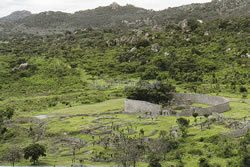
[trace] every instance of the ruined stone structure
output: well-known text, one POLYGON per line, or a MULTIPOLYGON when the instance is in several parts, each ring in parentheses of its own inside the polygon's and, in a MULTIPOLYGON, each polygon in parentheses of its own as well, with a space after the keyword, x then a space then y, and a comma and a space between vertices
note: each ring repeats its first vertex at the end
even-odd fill
POLYGON ((203 115, 207 114, 210 115, 213 113, 222 113, 230 110, 229 102, 230 101, 222 97, 205 95, 206 94, 187 94, 181 93, 183 94, 175 94, 174 97, 173 102, 177 104, 177 105, 181 105, 185 104, 190 105, 193 103, 197 103, 206 104, 210 106, 206 108, 199 107, 195 107, 191 106, 189 111, 187 111, 187 110, 177 114, 179 116, 192 116, 192 113, 195 112, 199 114, 199 115, 203 115))
POLYGON ((203 115, 207 114, 210 115, 213 113, 222 113, 230 110, 229 102, 230 101, 222 97, 205 95, 203 94, 174 94, 173 102, 173 105, 180 106, 185 106, 183 110, 179 112, 176 112, 171 109, 171 107, 167 108, 164 108, 160 105, 155 104, 143 101, 135 100, 131 100, 129 99, 125 100, 125 113, 142 113, 152 115, 176 116, 191 116, 195 112, 199 114, 199 115, 203 115), (207 108, 197 107, 190 106, 194 103, 198 103, 210 105, 207 108))
POLYGON ((125 102, 125 113, 142 113, 152 115, 160 115, 160 114, 162 110, 162 106, 160 105, 155 104, 148 102, 144 101, 134 100, 126 99, 125 102))

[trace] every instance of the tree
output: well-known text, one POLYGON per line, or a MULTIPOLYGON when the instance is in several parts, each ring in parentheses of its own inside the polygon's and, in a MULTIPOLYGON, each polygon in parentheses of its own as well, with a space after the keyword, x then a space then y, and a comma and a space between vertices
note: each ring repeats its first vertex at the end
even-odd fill
POLYGON ((175 87, 170 84, 162 82, 159 81, 152 84, 148 83, 150 82, 143 81, 141 81, 137 83, 135 87, 132 87, 126 88, 126 94, 129 99, 140 100, 147 101, 153 103, 162 104, 166 104, 171 101, 173 97, 172 93, 175 91, 175 87))
POLYGON ((30 159, 31 162, 33 162, 33 164, 37 164, 38 162, 39 157, 42 156, 46 156, 46 149, 43 145, 37 144, 32 144, 30 145, 25 148, 24 149, 24 158, 26 159, 30 159))
POLYGON ((247 93, 248 92, 246 87, 242 86, 240 88, 240 93, 247 93))
POLYGON ((247 99, 247 97, 248 93, 247 95, 248 91, 247 88, 243 86, 240 87, 240 92, 242 95, 242 99, 247 99))
POLYGON ((6 120, 9 120, 13 117, 14 113, 14 109, 9 107, 6 107, 8 108, 4 110, 0 110, 0 138, 6 133, 8 129, 7 128, 5 125, 6 120))
POLYGON ((132 166, 135 167, 137 163, 142 156, 144 152, 145 148, 144 144, 140 139, 136 139, 128 137, 127 135, 121 132, 118 133, 121 133, 117 135, 111 140, 113 148, 112 149, 114 154, 113 155, 114 161, 120 164, 124 167, 132 166))
POLYGON ((189 125, 190 121, 184 118, 178 118, 177 121, 177 123, 182 133, 182 137, 186 137, 187 135, 187 129, 189 125))
POLYGON ((47 125, 46 122, 43 122, 39 123, 39 124, 29 128, 29 136, 33 138, 32 139, 34 143, 39 141, 45 136, 46 128, 47 125))
POLYGON ((79 150, 85 146, 85 143, 81 140, 80 139, 78 140, 72 141, 67 144, 71 147, 72 151, 72 166, 74 164, 76 160, 76 156, 77 150, 81 151, 79 150))
POLYGON ((194 119, 195 124, 197 124, 197 118, 199 114, 195 112, 191 115, 195 118, 194 119))
POLYGON ((178 125, 188 127, 190 122, 188 119, 183 118, 179 118, 178 117, 177 122, 178 125))
POLYGON ((11 165, 14 167, 16 162, 20 161, 20 160, 22 156, 22 149, 17 146, 14 146, 10 148, 6 151, 6 153, 4 157, 5 160, 13 164, 11 165))
POLYGON ((206 114, 204 114, 205 119, 206 118, 205 124, 207 124, 207 127, 210 128, 210 123, 208 117, 209 119, 209 114, 207 112, 206 114))

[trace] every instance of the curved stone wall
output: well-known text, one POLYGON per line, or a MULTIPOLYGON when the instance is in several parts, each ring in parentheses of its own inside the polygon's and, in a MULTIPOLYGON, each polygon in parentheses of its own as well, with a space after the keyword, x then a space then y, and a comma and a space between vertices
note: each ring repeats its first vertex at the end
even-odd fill
MULTIPOLYGON (((222 113, 230 110, 229 102, 230 101, 222 97, 205 95, 206 94, 187 94, 181 93, 179 94, 174 94, 173 102, 177 105, 183 105, 190 106, 189 108, 177 113, 173 114, 172 115, 181 116, 191 116, 195 112, 199 114, 200 115, 211 114, 214 112, 218 113, 222 113), (210 106, 206 108, 196 107, 191 106, 192 103, 197 103, 206 104, 210 106)), ((127 99, 125 101, 125 113, 147 113, 153 115, 161 115, 159 114, 167 115, 171 115, 171 109, 165 109, 160 105, 155 104, 143 101, 127 99), (167 110, 168 114, 164 114, 167 110)))
POLYGON ((174 97, 174 101, 183 103, 183 102, 187 101, 191 101, 193 103, 198 103, 207 104, 213 106, 229 102, 228 100, 222 97, 217 96, 213 96, 202 94, 193 94, 177 93, 179 94, 175 93, 173 99, 174 97))
POLYGON ((225 98, 216 96, 212 96, 203 94, 186 94, 183 93, 179 94, 174 94, 174 98, 173 100, 175 103, 180 105, 190 103, 190 104, 195 103, 197 103, 206 104, 210 106, 206 108, 196 107, 192 107, 191 106, 190 111, 186 111, 176 114, 179 116, 192 116, 192 113, 195 112, 201 115, 209 114, 210 115, 214 112, 218 113, 222 113, 230 110, 229 100, 228 100, 225 98))
POLYGON ((125 113, 147 113, 155 115, 159 115, 162 110, 162 106, 160 105, 154 104, 149 102, 136 100, 126 99, 125 102, 125 113))

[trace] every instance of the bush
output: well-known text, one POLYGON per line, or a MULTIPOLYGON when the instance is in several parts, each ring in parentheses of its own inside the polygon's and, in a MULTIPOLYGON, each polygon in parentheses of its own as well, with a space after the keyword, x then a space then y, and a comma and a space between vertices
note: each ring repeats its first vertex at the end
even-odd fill
POLYGON ((200 155, 198 156, 203 155, 203 153, 200 149, 193 149, 188 152, 188 153, 192 155, 200 155))
POLYGON ((199 167, 210 167, 210 166, 207 159, 205 158, 200 158, 199 161, 199 167))
POLYGON ((57 104, 57 102, 49 102, 48 106, 51 107, 55 107, 57 104))
POLYGON ((243 157, 242 162, 242 166, 246 167, 249 166, 250 166, 250 155, 245 154, 243 157))
POLYGON ((143 80, 147 80, 156 79, 158 74, 157 73, 155 68, 151 68, 147 69, 144 73, 142 73, 141 77, 143 80))
POLYGON ((161 167, 162 165, 160 163, 160 158, 158 158, 155 154, 151 154, 149 157, 149 166, 147 167, 161 167))
POLYGON ((156 82, 152 84, 148 83, 150 82, 140 81, 141 82, 137 83, 135 87, 126 88, 125 93, 126 91, 127 98, 136 100, 140 100, 147 101, 152 103, 161 104, 167 104, 171 101, 173 97, 172 93, 175 91, 175 87, 170 84, 161 82, 156 82))
POLYGON ((136 47, 138 48, 142 47, 146 47, 150 45, 150 42, 148 40, 144 39, 145 40, 141 40, 136 43, 136 47))
POLYGON ((246 87, 242 86, 240 88, 240 93, 247 93, 248 92, 246 87))

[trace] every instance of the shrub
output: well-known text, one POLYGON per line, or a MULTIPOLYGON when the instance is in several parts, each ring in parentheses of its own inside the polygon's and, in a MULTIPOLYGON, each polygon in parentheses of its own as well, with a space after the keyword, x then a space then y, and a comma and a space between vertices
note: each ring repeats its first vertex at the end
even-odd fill
POLYGON ((246 87, 242 86, 240 88, 240 93, 247 93, 248 91, 246 87))
POLYGON ((140 100, 147 101, 153 103, 162 104, 166 104, 171 101, 173 97, 172 93, 175 91, 175 87, 170 84, 161 82, 156 82, 152 84, 148 83, 150 82, 140 81, 141 82, 137 83, 135 87, 132 87, 126 88, 125 93, 126 91, 127 98, 136 100, 140 100))
POLYGON ((136 44, 137 49, 138 48, 142 47, 146 47, 150 45, 150 42, 148 40, 144 39, 145 40, 139 40, 136 44))
POLYGON ((199 161, 199 167, 210 167, 210 166, 207 159, 205 158, 200 158, 199 161))
POLYGON ((142 73, 141 77, 143 80, 147 80, 156 79, 157 75, 156 69, 154 68, 150 68, 148 69, 143 73, 142 73))
POLYGON ((203 155, 203 153, 200 149, 193 149, 191 150, 187 153, 194 155, 200 155, 198 156, 203 155))

